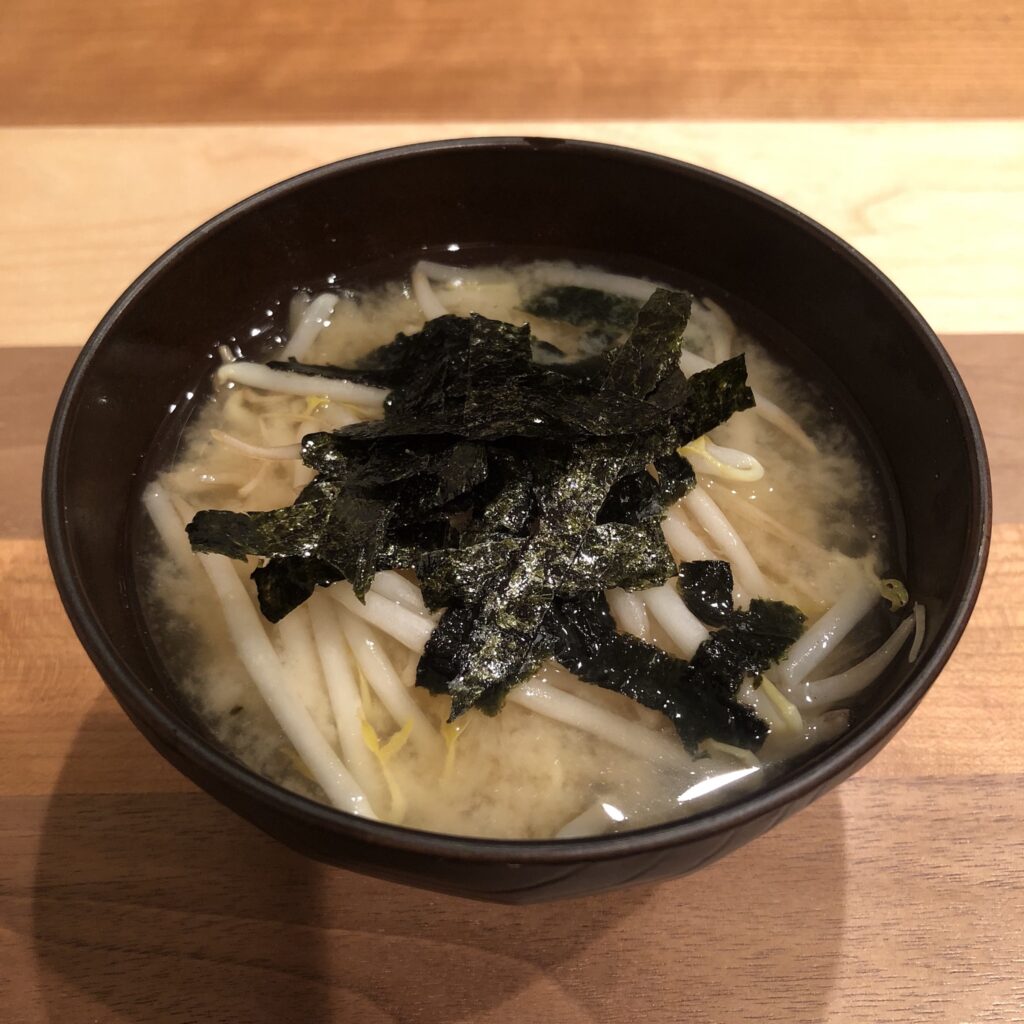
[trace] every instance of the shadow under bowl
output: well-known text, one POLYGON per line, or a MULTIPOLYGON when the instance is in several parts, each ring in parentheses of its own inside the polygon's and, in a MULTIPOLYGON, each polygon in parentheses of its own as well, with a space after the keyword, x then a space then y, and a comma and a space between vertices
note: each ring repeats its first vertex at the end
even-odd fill
POLYGON ((831 788, 876 754, 913 710, 951 654, 975 603, 986 560, 991 523, 990 487, 983 441, 966 390, 939 341, 906 299, 875 267, 828 231, 772 198, 712 172, 654 155, 604 145, 551 139, 508 138, 439 142, 370 154, 317 169, 267 189, 213 218, 161 256, 120 298, 90 338, 64 387, 48 441, 43 486, 44 528, 52 568, 71 623, 110 689, 137 727, 168 760, 213 796, 274 837, 319 860, 405 883, 477 898, 519 903, 581 894, 690 872, 748 841, 831 788), (842 384, 846 401, 868 432, 903 518, 898 556, 910 593, 927 608, 928 632, 918 661, 891 666, 843 736, 764 789, 717 810, 631 833, 559 842, 482 840, 421 832, 349 816, 286 791, 238 764, 193 715, 158 660, 137 609, 128 534, 141 495, 144 459, 174 403, 197 382, 216 345, 261 315, 270 297, 298 283, 392 264, 452 245, 524 254, 581 253, 619 267, 657 268, 710 283, 767 318, 799 343, 842 384))

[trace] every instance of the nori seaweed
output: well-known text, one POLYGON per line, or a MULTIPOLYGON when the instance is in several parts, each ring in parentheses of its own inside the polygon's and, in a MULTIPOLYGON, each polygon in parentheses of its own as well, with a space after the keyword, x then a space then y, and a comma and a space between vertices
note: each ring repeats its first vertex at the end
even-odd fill
POLYGON ((677 571, 659 528, 665 507, 694 485, 693 469, 677 449, 753 403, 742 356, 687 379, 678 364, 691 296, 658 289, 644 306, 561 288, 547 295, 549 314, 585 326, 634 328, 619 347, 586 359, 537 362, 530 328, 474 316, 442 316, 372 352, 353 368, 271 363, 294 372, 349 379, 391 389, 382 419, 304 437, 301 458, 318 475, 290 508, 264 512, 200 511, 188 528, 193 548, 243 558, 254 554, 266 560, 253 574, 264 615, 275 622, 320 587, 347 578, 361 598, 378 570, 394 567, 416 569, 427 605, 447 609, 430 637, 417 671, 417 684, 452 697, 452 719, 474 706, 495 714, 512 686, 529 676, 545 657, 555 656, 583 678, 667 713, 688 748, 707 736, 756 748, 767 727, 734 698, 744 675, 756 675, 781 655, 799 629, 798 612, 775 602, 753 602, 746 613, 725 606, 719 569, 683 570, 682 594, 716 630, 689 664, 616 631, 601 592, 610 587, 640 589, 661 584, 677 571))
POLYGON ((603 594, 594 593, 573 601, 559 602, 548 626, 554 638, 548 642, 557 661, 581 679, 622 694, 668 717, 687 749, 694 753, 699 742, 708 737, 755 751, 767 735, 767 726, 752 710, 734 699, 743 677, 733 658, 720 663, 717 649, 705 650, 707 640, 689 664, 635 637, 617 631, 603 594))
POLYGON ((682 563, 679 567, 678 590, 686 606, 698 619, 709 625, 721 626, 726 624, 733 612, 733 576, 729 562, 717 560, 698 560, 682 563))
MULTIPOLYGON (((396 515, 395 504, 363 496, 334 482, 317 480, 303 491, 295 505, 278 510, 244 513, 214 510, 198 512, 187 527, 190 543, 195 551, 217 553, 244 560, 249 554, 269 558, 315 558, 343 579, 349 580, 360 598, 366 593, 377 570, 388 564, 394 554, 389 537, 389 529, 396 515)), ((304 578, 316 575, 318 567, 314 567, 304 578)), ((296 577, 295 563, 291 562, 291 577, 296 577)))

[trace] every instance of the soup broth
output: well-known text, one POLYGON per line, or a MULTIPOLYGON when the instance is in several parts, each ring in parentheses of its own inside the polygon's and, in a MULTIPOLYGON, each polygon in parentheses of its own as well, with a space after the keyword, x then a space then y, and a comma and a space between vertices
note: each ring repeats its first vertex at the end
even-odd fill
MULTIPOLYGON (((302 437, 381 417, 379 398, 334 379, 328 395, 321 379, 279 369, 267 376, 223 346, 215 381, 145 494, 156 527, 138 553, 145 581, 142 605, 160 656, 180 680, 187 698, 223 745, 255 772, 305 796, 412 828, 462 835, 523 839, 562 838, 632 829, 690 815, 737 798, 848 727, 850 703, 896 658, 914 654, 924 622, 892 575, 889 518, 880 485, 855 434, 811 385, 713 301, 697 295, 683 338, 681 369, 692 376, 743 352, 757 403, 681 449, 696 473, 696 486, 669 506, 660 526, 675 563, 725 561, 731 566, 737 610, 762 597, 796 606, 806 618, 806 629, 779 664, 744 680, 736 697, 766 724, 767 736, 756 751, 709 739, 688 750, 667 717, 623 694, 582 681, 551 658, 510 691, 498 715, 472 709, 449 723, 450 700, 415 684, 421 653, 442 612, 425 606, 413 572, 381 571, 362 604, 347 580, 321 588, 276 624, 258 618, 251 574, 260 561, 192 554, 183 526, 198 509, 254 512, 290 506, 316 475, 299 457, 302 437), (356 805, 327 790, 315 767, 334 758, 364 799, 356 805), (271 666, 272 683, 255 679, 252 661, 258 656, 271 666), (267 697, 270 684, 284 689, 288 704, 267 697), (237 614, 244 614, 250 641, 240 641, 237 614), (230 610, 242 593, 250 608, 230 610)), ((375 350, 447 313, 530 325, 538 362, 566 365, 614 350, 629 333, 619 302, 642 304, 655 284, 568 262, 536 261, 465 269, 421 262, 408 277, 367 289, 291 296, 286 336, 269 358, 295 357, 305 364, 352 367, 375 350), (597 301, 592 320, 551 306, 551 294, 597 301)), ((617 628, 683 660, 693 658, 692 625, 670 579, 660 586, 606 594, 617 628)))

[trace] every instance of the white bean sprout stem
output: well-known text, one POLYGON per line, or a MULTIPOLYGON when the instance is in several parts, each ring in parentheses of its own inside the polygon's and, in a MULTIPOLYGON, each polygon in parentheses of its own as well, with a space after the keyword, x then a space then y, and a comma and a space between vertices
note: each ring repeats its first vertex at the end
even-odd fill
POLYGON ((297 328, 302 316, 302 314, 312 301, 312 297, 310 293, 303 289, 294 293, 289 303, 288 316, 289 332, 293 333, 297 328))
POLYGON ((926 616, 925 607, 919 603, 915 603, 913 607, 914 624, 915 624, 914 638, 908 656, 909 663, 914 663, 919 655, 925 637, 926 621, 926 616))
POLYGON ((166 550, 180 570, 188 576, 198 576, 199 567, 191 547, 181 518, 167 493, 159 483, 153 483, 144 491, 143 504, 166 550))
POLYGON ((440 301, 431 286, 427 275, 422 268, 422 264, 417 264, 411 271, 411 280, 413 295, 423 314, 425 320, 429 321, 447 315, 449 311, 440 301))
POLYGON ((366 623, 343 607, 337 610, 345 637, 358 665, 367 681, 399 728, 412 721, 410 740, 422 751, 440 756, 442 752, 440 737, 401 680, 380 643, 366 623))
POLYGON ((509 692, 507 700, 535 712, 591 734, 631 753, 641 750, 649 750, 655 757, 690 766, 690 759, 677 740, 664 734, 659 734, 636 722, 632 722, 613 712, 559 689, 550 683, 535 678, 516 686, 509 692))
POLYGON ((229 382, 281 394, 300 396, 320 396, 343 403, 379 410, 388 394, 386 390, 344 380, 304 374, 251 362, 238 361, 220 366, 216 372, 216 378, 220 383, 229 382))
POLYGON ((373 794, 378 802, 382 795, 378 770, 373 756, 362 738, 362 722, 366 715, 363 706, 352 656, 342 635, 333 606, 323 594, 317 594, 308 602, 315 644, 327 687, 328 695, 344 760, 365 791, 373 794))
POLYGON ((701 748, 706 751, 723 754, 750 768, 760 769, 762 765, 759 757, 750 750, 725 743, 711 738, 707 738, 701 742, 701 748))
POLYGON ((371 590, 365 594, 365 603, 359 601, 349 583, 344 581, 331 587, 327 592, 344 608, 355 616, 386 633, 416 653, 421 655, 435 625, 432 620, 371 590))
POLYGON ((787 723, 779 709, 769 698, 762 685, 755 688, 753 678, 745 678, 737 694, 737 701, 749 707, 762 719, 767 723, 772 733, 786 729, 787 723))
MULTIPOLYGON (((326 687, 321 685, 322 675, 313 640, 312 627, 307 606, 300 605, 282 618, 272 627, 264 624, 279 654, 289 687, 298 694, 316 720, 317 710, 317 697, 327 697, 326 687)), ((328 729, 324 738, 333 742, 334 730, 328 729)))
POLYGON ((799 708, 780 691, 766 673, 761 679, 760 690, 779 713, 785 726, 796 732, 802 731, 804 723, 799 708))
POLYGON ((219 598, 231 638, 242 662, 274 717, 306 766, 335 806, 366 817, 375 817, 368 799, 321 733, 303 703, 287 686, 282 665, 267 636, 254 606, 239 577, 224 555, 203 554, 198 556, 219 598))
POLYGON ((716 329, 710 332, 712 341, 713 351, 716 363, 720 363, 731 357, 732 345, 737 333, 736 327, 731 318, 722 307, 707 297, 699 300, 709 319, 713 322, 716 329))
POLYGON ((279 446, 262 446, 249 443, 218 429, 210 429, 210 436, 216 441, 238 451, 251 458, 267 460, 294 460, 301 458, 301 446, 297 443, 279 446))
POLYGON ((548 287, 573 286, 597 290, 644 302, 648 300, 657 288, 662 286, 638 278, 606 272, 555 264, 538 267, 537 277, 548 287))
POLYGON ((681 561, 714 560, 715 556, 711 550, 683 520, 680 509, 677 502, 668 512, 661 522, 663 535, 673 552, 681 561))
POLYGON ((729 505, 731 512, 737 512, 742 516, 795 547, 802 549, 812 556, 826 561, 839 559, 845 561, 851 561, 850 557, 834 549, 826 549, 805 536, 794 531, 752 502, 725 488, 715 487, 715 494, 718 501, 729 505))
POLYGON ((245 483, 238 487, 238 495, 243 498, 247 498, 265 481, 272 466, 271 461, 261 460, 259 467, 250 479, 245 483))
MULTIPOLYGON (((272 714, 306 766, 332 803, 340 809, 366 817, 375 816, 366 796, 319 730, 302 701, 288 688, 282 663, 268 637, 253 603, 235 569, 226 556, 202 553, 196 556, 214 588, 232 640, 240 659, 272 714)), ((177 531, 185 538, 184 524, 167 497, 151 487, 146 505, 152 517, 154 508, 165 526, 175 520, 177 531)))
POLYGON ((771 589, 743 541, 713 500, 701 486, 697 485, 681 500, 683 505, 696 519, 732 566, 737 582, 752 596, 771 596, 771 589))
POLYGON ((421 260, 415 266, 413 272, 420 271, 429 279, 443 281, 450 284, 457 285, 473 273, 469 268, 442 264, 433 261, 421 260))
MULTIPOLYGON (((716 560, 716 556, 708 546, 698 537, 685 520, 685 516, 681 504, 677 501, 668 511, 661 524, 663 534, 674 556, 680 561, 716 560)), ((744 607, 750 599, 743 587, 734 580, 733 593, 733 601, 736 606, 744 607)))
POLYGON ((424 603, 420 589, 413 583, 394 570, 378 571, 374 578, 371 589, 378 594, 405 607, 422 615, 431 617, 431 614, 424 603))
POLYGON ((640 595, 628 592, 620 588, 611 588, 606 591, 605 595, 617 626, 621 631, 629 633, 645 641, 650 639, 650 626, 645 605, 640 595))
POLYGON ((825 707, 853 696, 874 682, 895 658, 915 628, 914 616, 912 614, 905 617, 883 644, 866 658, 842 672, 822 679, 805 681, 797 687, 795 697, 800 703, 812 707, 825 707))
POLYGON ((831 608, 818 618, 790 648, 786 659, 780 664, 778 673, 783 690, 790 696, 794 696, 794 690, 849 633, 868 613, 880 599, 878 588, 866 580, 859 580, 848 589, 831 608))
POLYGON ((320 335, 322 329, 330 323, 330 317, 338 301, 338 295, 326 292, 318 295, 305 307, 300 316, 298 324, 291 337, 279 355, 281 359, 293 358, 300 360, 304 357, 320 335))
POLYGON ((553 836, 557 839, 570 839, 606 833, 611 825, 621 823, 627 819, 627 815, 611 802, 598 800, 564 825, 553 836))
POLYGON ((710 636, 709 631, 685 605, 675 586, 677 580, 673 579, 660 587, 647 589, 641 592, 644 603, 651 615, 655 618, 666 634, 680 650, 687 659, 692 658, 700 644, 710 636))

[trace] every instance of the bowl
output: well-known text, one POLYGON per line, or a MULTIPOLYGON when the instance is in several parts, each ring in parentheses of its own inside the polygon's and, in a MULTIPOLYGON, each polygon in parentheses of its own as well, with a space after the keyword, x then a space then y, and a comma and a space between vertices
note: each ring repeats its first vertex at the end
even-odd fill
POLYGON ((312 170, 248 198, 204 224, 165 253, 133 283, 96 328, 74 367, 58 404, 46 452, 43 491, 45 538, 53 572, 68 615, 89 656, 129 717, 163 756, 222 803, 272 836, 316 859, 383 878, 470 897, 518 903, 584 894, 691 872, 756 837, 848 777, 881 749, 919 702, 954 649, 976 600, 986 560, 991 522, 990 486, 983 440, 964 386, 939 341, 903 295, 869 262, 824 228, 765 194, 699 167, 619 147, 556 139, 497 138, 437 142, 374 153, 312 170), (143 459, 171 408, 197 382, 215 344, 251 321, 282 288, 336 271, 393 264, 447 245, 495 247, 517 253, 582 252, 618 265, 660 268, 710 281, 795 337, 832 374, 871 436, 904 521, 896 546, 910 592, 927 608, 929 631, 918 661, 891 665, 846 733, 771 785, 716 810, 635 832, 569 841, 497 841, 426 833, 351 816, 284 790, 236 762, 189 710, 155 653, 138 611, 127 535, 140 498, 143 459))

